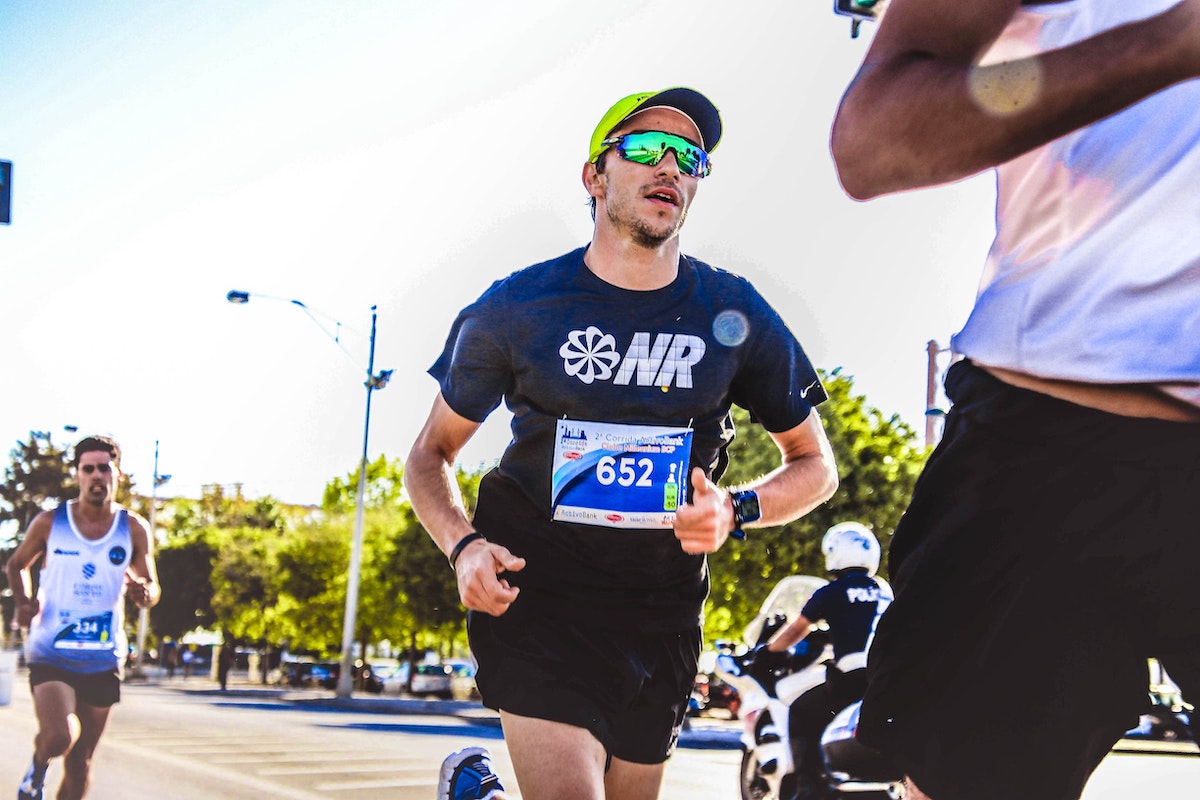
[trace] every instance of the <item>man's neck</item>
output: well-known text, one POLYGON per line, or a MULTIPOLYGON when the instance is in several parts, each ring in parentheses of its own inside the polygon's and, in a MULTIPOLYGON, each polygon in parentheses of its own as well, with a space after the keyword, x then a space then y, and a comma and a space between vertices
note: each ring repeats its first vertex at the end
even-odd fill
POLYGON ((585 264, 593 273, 606 282, 620 288, 638 291, 648 291, 665 287, 674 281, 678 273, 679 261, 679 240, 675 235, 657 248, 647 248, 634 243, 629 238, 606 235, 599 225, 584 258, 585 264))
POLYGON ((68 505, 68 509, 72 514, 80 533, 95 535, 99 530, 101 535, 107 532, 113 523, 113 518, 116 514, 116 506, 112 500, 105 500, 99 504, 91 504, 88 500, 80 499, 68 505))

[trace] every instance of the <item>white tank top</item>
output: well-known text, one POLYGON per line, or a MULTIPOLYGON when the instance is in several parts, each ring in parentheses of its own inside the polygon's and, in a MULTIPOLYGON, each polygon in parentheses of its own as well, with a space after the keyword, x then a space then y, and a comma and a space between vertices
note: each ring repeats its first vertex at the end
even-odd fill
MULTIPOLYGON (((1116 115, 1050 143, 998 168, 997 235, 990 252, 975 306, 963 330, 953 337, 953 349, 979 362, 1037 376, 1100 383, 1154 383, 1175 396, 1200 407, 1200 81, 1192 80, 1158 93, 1116 115)), ((1110 28, 1163 11, 1177 0, 1073 0, 1026 7, 1019 11, 984 62, 997 62, 1063 46, 1110 28)))
POLYGON ((130 564, 132 549, 127 510, 119 509, 109 530, 100 539, 90 540, 78 532, 65 502, 55 512, 39 577, 38 595, 40 610, 30 626, 27 658, 30 663, 42 663, 82 673, 106 671, 122 667, 127 650, 127 640, 124 629, 125 573, 130 564))

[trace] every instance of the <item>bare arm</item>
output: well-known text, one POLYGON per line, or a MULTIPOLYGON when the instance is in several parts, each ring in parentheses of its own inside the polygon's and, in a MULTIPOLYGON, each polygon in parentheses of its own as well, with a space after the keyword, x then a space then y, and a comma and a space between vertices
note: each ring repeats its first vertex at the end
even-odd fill
POLYGON ((844 189, 857 199, 957 180, 989 169, 1061 136, 1113 114, 1169 86, 1200 75, 1200 0, 1184 0, 1161 14, 1113 29, 1069 46, 1022 59, 977 68, 976 64, 1022 5, 1019 0, 892 0, 858 73, 843 98, 833 126, 832 151, 844 189))
MULTIPOLYGON (((838 479, 833 453, 815 407, 804 422, 789 431, 770 434, 781 453, 781 466, 761 478, 741 488, 754 490, 758 494, 762 516, 753 526, 760 527, 783 524, 802 516, 830 498, 837 489, 838 479)), ((733 511, 728 492, 716 486, 697 468, 692 473, 693 495, 676 513, 675 532, 685 553, 713 553, 724 543, 733 527, 733 511)))
POLYGON ((148 524, 139 515, 129 512, 129 524, 133 551, 125 582, 127 595, 139 608, 150 608, 157 604, 161 596, 161 588, 158 581, 153 550, 153 538, 150 534, 148 524))
POLYGON ((767 643, 767 649, 772 652, 782 652, 793 646, 804 639, 812 628, 812 622, 802 615, 798 615, 795 619, 774 634, 767 643))
POLYGON ((38 514, 28 528, 23 539, 6 564, 6 574, 11 591, 13 592, 17 624, 22 627, 27 627, 39 609, 38 601, 32 594, 32 583, 31 568, 45 554, 50 530, 53 521, 54 511, 45 511, 38 514))
MULTIPOLYGON (((454 475, 453 464, 460 451, 480 425, 455 413, 439 393, 424 426, 410 452, 405 466, 404 481, 412 506, 420 521, 443 552, 449 555, 464 537, 475 531, 466 513, 454 475)), ((505 571, 518 571, 524 567, 525 561, 512 555, 506 548, 480 539, 469 544, 460 552, 455 567, 460 597, 467 608, 497 615, 504 613, 520 591, 498 576, 505 571)))

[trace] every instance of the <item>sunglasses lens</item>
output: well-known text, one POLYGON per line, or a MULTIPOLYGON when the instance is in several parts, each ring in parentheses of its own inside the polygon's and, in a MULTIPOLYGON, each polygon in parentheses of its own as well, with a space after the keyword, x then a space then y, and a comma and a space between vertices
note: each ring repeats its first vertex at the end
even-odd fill
POLYGON ((678 136, 657 132, 625 134, 618 146, 621 156, 627 160, 646 165, 657 165, 669 150, 674 151, 676 160, 681 171, 694 177, 703 177, 709 173, 708 154, 697 146, 678 136))

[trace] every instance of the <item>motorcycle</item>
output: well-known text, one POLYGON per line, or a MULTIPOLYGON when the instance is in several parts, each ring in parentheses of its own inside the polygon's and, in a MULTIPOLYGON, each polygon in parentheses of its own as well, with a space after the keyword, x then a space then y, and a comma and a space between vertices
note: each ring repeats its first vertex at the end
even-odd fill
POLYGON ((828 582, 815 576, 790 576, 781 580, 767 597, 755 619, 746 628, 742 638, 749 649, 740 655, 728 651, 717 656, 717 674, 739 691, 744 728, 741 738, 743 753, 740 775, 741 800, 793 800, 803 788, 832 800, 849 796, 861 800, 897 800, 902 797, 901 773, 880 754, 854 740, 859 703, 852 704, 833 719, 822 734, 823 787, 801 787, 797 778, 789 733, 790 705, 802 694, 825 681, 828 664, 834 660, 827 627, 818 624, 803 641, 769 665, 758 663, 755 649, 796 616, 814 592, 828 582))
MULTIPOLYGON (((1184 699, 1179 688, 1173 681, 1157 659, 1148 659, 1149 678, 1149 708, 1140 716, 1138 725, 1127 731, 1114 750, 1136 751, 1142 743, 1150 741, 1157 743, 1175 743, 1181 745, 1179 752, 1195 753, 1198 745, 1192 726, 1194 707, 1184 699)), ((1163 752, 1164 747, 1153 747, 1152 752, 1163 752)))

